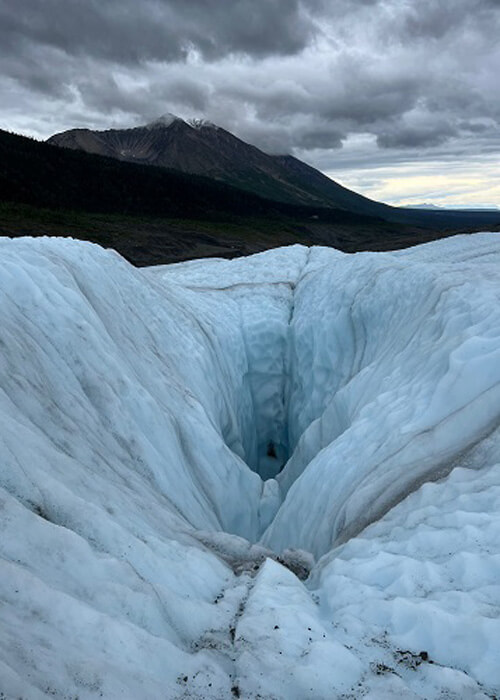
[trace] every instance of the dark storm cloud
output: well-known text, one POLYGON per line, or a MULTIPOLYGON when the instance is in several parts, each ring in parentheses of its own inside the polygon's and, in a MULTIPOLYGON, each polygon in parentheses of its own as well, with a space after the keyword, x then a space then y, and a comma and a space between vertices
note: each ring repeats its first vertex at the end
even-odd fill
POLYGON ((500 95, 497 87, 500 68, 500 2, 496 0, 420 0, 414 3, 395 0, 131 0, 0 0, 1 125, 43 135, 74 126, 96 128, 137 125, 169 110, 182 116, 204 116, 271 152, 294 151, 307 160, 326 169, 351 156, 342 154, 356 138, 369 139, 382 162, 427 154, 453 154, 464 158, 472 152, 500 150, 500 95))
POLYGON ((383 132, 377 136, 377 144, 383 148, 409 148, 418 149, 424 147, 430 147, 442 145, 451 137, 456 135, 456 130, 449 125, 438 125, 430 128, 422 128, 407 126, 400 127, 396 126, 391 131, 383 132))
POLYGON ((342 139, 345 138, 345 134, 340 133, 332 128, 328 129, 315 128, 314 129, 297 134, 293 144, 298 148, 306 150, 326 149, 339 148, 342 146, 342 139))
POLYGON ((466 132, 478 133, 483 133, 487 131, 490 127, 490 125, 484 122, 473 122, 463 121, 459 123, 459 128, 466 132))
POLYGON ((298 0, 240 0, 228 3, 217 0, 140 0, 84 0, 24 0, 20 3, 9 0, 0 2, 0 45, 11 47, 15 44, 21 52, 28 49, 30 44, 55 47, 70 55, 84 55, 132 64, 147 60, 168 61, 183 59, 191 49, 197 50, 205 57, 212 60, 232 52, 238 52, 257 57, 276 54, 292 54, 302 49, 315 34, 315 25, 302 9, 298 0))

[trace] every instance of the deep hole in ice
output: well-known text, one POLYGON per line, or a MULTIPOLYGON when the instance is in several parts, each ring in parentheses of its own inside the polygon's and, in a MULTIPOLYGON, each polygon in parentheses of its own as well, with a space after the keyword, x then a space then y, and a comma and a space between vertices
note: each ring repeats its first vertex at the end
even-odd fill
POLYGON ((272 441, 270 441, 267 448, 267 456, 276 459, 277 457, 275 447, 272 441))
MULTIPOLYGON (((497 366, 490 356, 491 296, 488 288, 475 292, 474 305, 456 284, 453 269, 435 271, 404 258, 363 255, 355 259, 330 251, 318 251, 315 259, 302 249, 272 253, 251 262, 204 264, 137 273, 108 253, 69 243, 67 251, 58 240, 52 251, 48 243, 40 244, 39 256, 50 254, 34 282, 44 294, 30 307, 13 303, 5 312, 14 316, 15 339, 23 332, 23 355, 14 348, 8 358, 9 393, 19 401, 31 397, 22 408, 53 450, 46 464, 69 461, 103 478, 104 469, 123 471, 124 484, 133 479, 133 493, 143 486, 160 495, 161 507, 198 531, 232 533, 280 552, 292 546, 319 554, 355 535, 425 481, 448 473, 457 457, 491 431, 491 398, 497 366)), ((49 497, 46 512, 58 522, 65 522, 49 497)), ((105 513, 118 512, 122 501, 105 502, 105 513)))

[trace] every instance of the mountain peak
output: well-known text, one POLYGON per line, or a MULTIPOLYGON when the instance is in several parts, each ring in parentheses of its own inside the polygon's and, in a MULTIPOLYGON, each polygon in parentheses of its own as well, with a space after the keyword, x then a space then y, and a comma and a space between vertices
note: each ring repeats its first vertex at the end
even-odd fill
POLYGON ((224 129, 203 118, 185 119, 168 112, 143 126, 126 129, 113 129, 105 131, 63 132, 50 137, 50 143, 132 162, 170 168, 191 174, 202 175, 254 193, 267 199, 303 206, 332 207, 369 215, 379 215, 381 204, 374 203, 340 186, 313 168, 290 156, 272 156, 243 141, 224 129))
POLYGON ((146 124, 145 128, 149 129, 164 128, 168 128, 175 122, 181 122, 188 125, 192 128, 198 130, 205 128, 220 129, 217 125, 210 121, 202 118, 192 118, 185 120, 172 113, 165 113, 153 121, 146 124))
POLYGON ((146 124, 144 128, 150 129, 163 128, 167 128, 172 125, 176 121, 184 121, 179 117, 171 113, 165 113, 153 121, 146 124))
POLYGON ((187 123, 193 128, 198 130, 204 128, 220 129, 217 125, 210 121, 202 118, 190 118, 187 123))

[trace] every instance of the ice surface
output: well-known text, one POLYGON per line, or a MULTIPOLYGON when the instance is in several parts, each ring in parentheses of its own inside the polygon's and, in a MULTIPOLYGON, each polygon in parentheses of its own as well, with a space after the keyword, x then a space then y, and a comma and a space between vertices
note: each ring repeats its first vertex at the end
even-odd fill
POLYGON ((330 257, 333 263, 321 265, 325 252, 312 249, 310 264, 316 271, 304 275, 295 292, 295 310, 291 325, 290 396, 288 400, 290 443, 295 452, 278 480, 288 497, 263 540, 275 547, 299 546, 319 554, 354 535, 424 481, 445 475, 472 447, 498 426, 500 415, 500 327, 498 238, 458 238, 437 244, 434 257, 429 254, 434 246, 424 246, 424 259, 421 263, 416 249, 395 255, 358 254, 354 256, 330 257), (314 493, 314 508, 305 508, 303 494, 314 493))
POLYGON ((232 261, 209 260, 136 270, 115 253, 87 243, 57 239, 0 239, 0 630, 0 691, 8 698, 326 698, 485 698, 500 693, 500 240, 495 233, 456 237, 404 251, 345 255, 332 249, 295 246, 232 261))

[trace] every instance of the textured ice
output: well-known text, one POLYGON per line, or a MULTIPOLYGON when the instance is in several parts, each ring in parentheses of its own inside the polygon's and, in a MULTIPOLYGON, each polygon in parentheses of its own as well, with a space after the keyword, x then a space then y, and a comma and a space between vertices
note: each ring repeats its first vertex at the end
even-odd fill
POLYGON ((0 239, 0 691, 6 698, 297 698, 488 698, 500 693, 500 240, 495 233, 456 237, 401 252, 346 255, 332 249, 295 246, 233 261, 207 260, 136 270, 115 253, 87 243, 56 239, 0 239))

